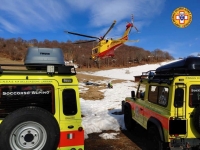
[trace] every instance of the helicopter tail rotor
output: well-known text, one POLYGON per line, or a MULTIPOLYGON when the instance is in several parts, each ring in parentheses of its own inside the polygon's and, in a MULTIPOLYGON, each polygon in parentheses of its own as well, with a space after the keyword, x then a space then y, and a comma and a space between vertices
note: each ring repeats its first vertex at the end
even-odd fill
POLYGON ((132 13, 132 18, 131 19, 132 25, 138 33, 139 31, 136 26, 135 27, 133 21, 134 23, 134 18, 132 13))

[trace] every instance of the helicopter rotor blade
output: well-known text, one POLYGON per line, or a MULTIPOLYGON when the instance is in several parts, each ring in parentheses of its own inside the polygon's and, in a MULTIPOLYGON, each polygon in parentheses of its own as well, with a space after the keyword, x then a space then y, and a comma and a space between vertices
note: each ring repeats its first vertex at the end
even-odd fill
POLYGON ((127 42, 139 42, 139 38, 138 40, 127 40, 127 42))
POLYGON ((138 33, 139 31, 136 26, 133 25, 133 26, 138 33))
POLYGON ((102 38, 103 40, 105 37, 110 31, 114 26, 116 22, 116 20, 114 20, 114 21, 108 30, 104 35, 102 38))
POLYGON ((77 44, 86 43, 95 42, 97 40, 88 40, 90 41, 85 41, 75 42, 72 44, 77 44))
POLYGON ((126 40, 118 39, 120 40, 115 40, 113 41, 122 42, 139 42, 139 40, 126 40))
POLYGON ((80 36, 91 38, 100 39, 97 37, 91 36, 77 33, 74 32, 64 31, 66 33, 75 35, 80 36))

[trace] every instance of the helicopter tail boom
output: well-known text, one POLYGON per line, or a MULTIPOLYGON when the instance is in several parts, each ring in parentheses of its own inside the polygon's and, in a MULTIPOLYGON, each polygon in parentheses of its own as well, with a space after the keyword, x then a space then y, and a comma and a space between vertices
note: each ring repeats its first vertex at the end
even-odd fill
POLYGON ((128 22, 126 26, 126 29, 124 33, 122 38, 120 39, 124 39, 122 40, 127 39, 128 41, 128 36, 131 31, 131 30, 133 26, 138 33, 139 32, 137 28, 136 27, 135 25, 134 27, 133 21, 133 14, 132 17, 131 22, 128 22))

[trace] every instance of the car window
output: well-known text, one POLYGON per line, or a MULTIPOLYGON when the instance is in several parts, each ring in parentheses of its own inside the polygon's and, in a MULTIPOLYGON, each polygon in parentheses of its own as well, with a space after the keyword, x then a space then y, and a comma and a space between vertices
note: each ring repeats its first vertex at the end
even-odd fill
POLYGON ((146 85, 144 84, 140 84, 137 90, 137 94, 136 97, 141 99, 144 100, 145 93, 146 87, 146 85))
POLYGON ((167 106, 168 102, 169 89, 168 87, 160 86, 156 86, 152 85, 154 86, 150 86, 149 91, 148 100, 153 103, 158 104, 163 106, 167 106))
POLYGON ((199 106, 200 102, 200 86, 198 85, 191 85, 189 91, 189 106, 192 107, 199 106))
POLYGON ((77 106, 76 97, 76 93, 74 89, 67 89, 63 90, 63 113, 66 115, 75 115, 77 112, 77 106))
POLYGON ((150 102, 157 103, 158 87, 156 86, 150 86, 149 91, 148 99, 150 102))
POLYGON ((47 110, 53 114, 55 113, 55 108, 54 93, 54 89, 53 85, 1 85, 0 88, 0 108, 2 111, 4 115, 4 116, 17 109, 28 106, 34 106, 43 108, 47 110))

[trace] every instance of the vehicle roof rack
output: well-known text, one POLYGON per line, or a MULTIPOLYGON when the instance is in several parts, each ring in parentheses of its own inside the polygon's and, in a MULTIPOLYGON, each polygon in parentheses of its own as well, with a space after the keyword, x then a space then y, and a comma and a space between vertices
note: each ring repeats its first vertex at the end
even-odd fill
POLYGON ((182 75, 200 75, 200 57, 187 57, 187 58, 171 63, 167 64, 157 68, 156 70, 156 74, 163 74, 168 75, 172 74, 177 76, 182 75))
POLYGON ((32 65, 16 64, 0 64, 0 74, 27 74, 25 75, 32 74, 48 74, 53 75, 53 74, 70 75, 76 75, 76 70, 74 66, 70 66, 49 64, 32 65), (6 67, 4 66, 9 67, 13 67, 16 69, 5 69, 1 67, 6 67), (28 69, 26 68, 32 67, 33 65, 35 69, 28 69), (41 69, 38 69, 39 68, 41 69))
POLYGON ((173 76, 169 76, 158 74, 158 76, 155 72, 155 70, 150 70, 146 72, 142 72, 142 74, 140 78, 140 82, 143 82, 144 80, 148 80, 149 83, 154 82, 152 83, 157 83, 161 84, 162 83, 171 84, 173 79, 174 79, 173 76))
POLYGON ((141 79, 141 83, 145 76, 148 80, 148 82, 163 83, 171 84, 172 80, 173 82, 174 77, 179 76, 195 76, 200 75, 200 57, 188 57, 188 58, 164 65, 160 67, 159 67, 155 70, 150 70, 146 72, 142 72, 141 79))
POLYGON ((71 75, 75 75, 76 73, 75 67, 73 66, 65 66, 65 64, 63 52, 60 48, 45 48, 32 47, 28 48, 26 56, 24 62, 24 64, 0 64, 0 74, 49 74, 51 75, 56 74, 71 75), (7 68, 11 67, 13 69, 7 69, 7 68), (6 70, 4 67, 6 66, 6 70))

